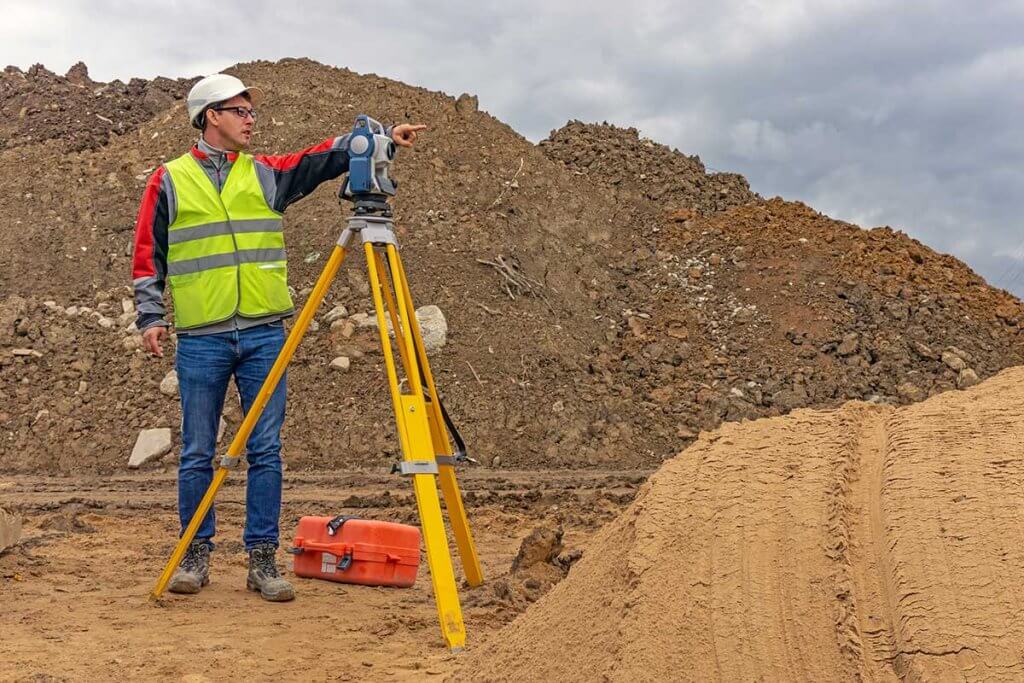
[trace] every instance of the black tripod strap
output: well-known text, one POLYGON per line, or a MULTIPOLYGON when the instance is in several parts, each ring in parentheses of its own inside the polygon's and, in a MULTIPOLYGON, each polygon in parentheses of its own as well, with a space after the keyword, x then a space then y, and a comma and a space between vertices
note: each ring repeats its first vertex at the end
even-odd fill
MULTIPOLYGON (((455 447, 453 455, 455 462, 465 462, 468 458, 465 443, 447 411, 439 395, 438 398, 438 405, 444 421, 455 447)), ((422 389, 426 400, 429 404, 430 400, 429 389, 424 380, 422 389)))

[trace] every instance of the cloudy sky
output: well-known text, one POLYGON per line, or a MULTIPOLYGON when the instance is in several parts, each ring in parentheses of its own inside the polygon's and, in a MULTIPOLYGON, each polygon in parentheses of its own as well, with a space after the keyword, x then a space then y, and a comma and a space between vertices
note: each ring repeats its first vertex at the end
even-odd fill
POLYGON ((0 63, 27 67, 37 61, 60 73, 79 59, 86 62, 94 79, 199 75, 242 61, 303 56, 366 73, 371 72, 456 95, 464 91, 479 95, 481 106, 536 142, 571 118, 636 126, 647 136, 701 157, 710 168, 744 173, 759 194, 802 200, 827 214, 865 226, 890 225, 963 260, 996 285, 1024 295, 1024 1, 760 0, 589 2, 522 0, 516 2, 379 0, 368 3, 316 0, 285 2, 220 0, 143 2, 0 0, 0 63))

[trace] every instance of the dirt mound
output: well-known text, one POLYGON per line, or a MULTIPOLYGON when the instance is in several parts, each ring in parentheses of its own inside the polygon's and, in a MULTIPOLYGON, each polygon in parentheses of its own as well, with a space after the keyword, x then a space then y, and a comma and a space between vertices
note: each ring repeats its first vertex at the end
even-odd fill
MULTIPOLYGON (((440 306, 448 320, 448 345, 431 356, 440 389, 477 459, 512 467, 652 467, 721 421, 780 414, 802 406, 833 406, 851 398, 903 404, 956 386, 965 387, 1023 359, 1020 301, 987 286, 963 264, 890 230, 865 231, 827 218, 799 204, 760 201, 739 175, 706 173, 700 161, 638 137, 636 131, 571 123, 537 147, 475 106, 475 102, 303 60, 241 64, 234 72, 268 91, 254 145, 260 153, 294 150, 350 129, 353 115, 366 110, 387 121, 422 120, 431 127, 415 150, 401 153, 395 171, 403 186, 395 207, 415 302, 440 306)), ((179 425, 178 397, 159 388, 173 361, 144 358, 131 328, 129 280, 134 215, 148 172, 188 148, 195 136, 179 100, 105 147, 67 152, 77 133, 0 152, 0 471, 113 471, 124 466, 139 429, 179 425)), ((398 447, 373 331, 354 323, 372 307, 360 258, 347 263, 323 310, 342 304, 351 315, 334 323, 322 317, 290 368, 285 457, 293 468, 386 467, 398 447), (329 367, 339 354, 353 361, 347 374, 329 367)), ((291 282, 301 305, 344 222, 334 182, 290 209, 286 220, 291 282)), ((240 417, 228 412, 229 435, 240 417)))
POLYGON ((196 79, 133 79, 127 84, 117 80, 109 83, 95 82, 89 76, 86 64, 79 62, 62 77, 37 64, 25 71, 9 65, 0 75, 0 150, 55 140, 67 151, 95 149, 107 143, 111 135, 128 133, 177 100, 182 100, 196 79))
POLYGON ((639 248, 616 267, 620 288, 605 305, 624 312, 625 323, 591 363, 594 371, 607 379, 609 386, 628 387, 647 408, 648 446, 659 452, 670 447, 676 437, 690 438, 725 421, 776 415, 804 406, 834 406, 851 399, 904 404, 953 388, 965 388, 1006 367, 1024 362, 1023 312, 1019 299, 989 286, 961 262, 885 227, 868 231, 826 217, 801 204, 775 200, 736 208, 707 218, 663 217, 650 248, 639 248))
POLYGON ((699 157, 686 155, 647 138, 641 138, 635 128, 621 128, 606 124, 587 124, 577 121, 571 121, 539 144, 550 158, 561 161, 572 171, 612 193, 617 201, 635 205, 640 200, 673 208, 686 208, 698 214, 706 215, 755 201, 759 197, 750 190, 748 182, 742 175, 731 173, 708 173, 699 157))
MULTIPOLYGON (((511 466, 579 462, 571 447, 557 454, 567 426, 577 435, 607 412, 603 405, 569 404, 593 339, 602 333, 588 295, 609 287, 607 268, 600 264, 615 207, 575 186, 573 178, 512 129, 473 107, 471 97, 457 98, 302 60, 242 65, 235 73, 273 93, 262 110, 257 150, 283 153, 350 130, 354 114, 367 110, 386 121, 417 120, 432 127, 416 150, 402 153, 395 171, 403 187, 395 210, 416 304, 438 304, 449 320, 448 346, 432 356, 439 385, 477 457, 511 466), (510 272, 538 283, 531 292, 505 292, 506 277, 492 266, 500 256, 510 272)), ((99 150, 68 154, 59 140, 0 152, 0 288, 24 300, 9 304, 11 325, 0 331, 0 397, 14 399, 3 423, 9 457, 0 458, 0 469, 111 469, 121 467, 139 428, 178 425, 177 399, 157 390, 172 360, 148 361, 124 336, 124 323, 102 329, 99 305, 119 309, 130 274, 130 246, 137 203, 148 172, 162 161, 184 152, 195 139, 180 102, 137 129, 99 150), (52 419, 50 426, 32 428, 41 410, 52 419), (28 179, 15 172, 28 163, 40 171, 28 179), (42 355, 13 355, 22 346, 42 355)), ((371 334, 348 336, 324 326, 305 343, 289 373, 293 396, 286 435, 293 467, 380 467, 393 458, 397 446, 381 366, 371 334), (352 355, 354 371, 344 375, 327 367, 338 354, 352 355)), ((291 256, 290 281, 301 304, 345 222, 336 198, 337 180, 291 209, 285 222, 291 256)), ((371 308, 362 259, 353 258, 327 297, 330 305, 344 305, 353 315, 371 308)))
POLYGON ((1019 417, 1024 407, 1024 368, 1013 368, 964 393, 947 393, 914 406, 895 408, 853 403, 831 412, 802 410, 785 417, 724 427, 703 437, 651 477, 632 506, 598 535, 565 581, 503 631, 496 634, 467 659, 462 676, 484 680, 504 679, 510 669, 529 680, 939 680, 967 678, 1014 681, 1024 675, 1019 650, 1024 628, 1009 597, 1024 578, 1024 553, 1014 542, 1024 465, 1018 445, 1024 436, 1019 417))

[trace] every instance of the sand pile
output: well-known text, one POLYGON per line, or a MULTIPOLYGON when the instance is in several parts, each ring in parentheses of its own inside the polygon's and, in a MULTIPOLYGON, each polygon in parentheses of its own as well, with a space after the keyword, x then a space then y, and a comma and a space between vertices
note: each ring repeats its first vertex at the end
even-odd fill
POLYGON ((599 534, 565 580, 513 623, 480 646, 466 662, 462 676, 483 680, 504 680, 511 671, 524 680, 1019 680, 1024 674, 1024 623, 1015 594, 1024 577, 1024 553, 1019 538, 1024 461, 1019 445, 1024 437, 1024 368, 1012 368, 965 392, 950 392, 902 409, 853 402, 833 411, 798 410, 784 417, 726 426, 702 437, 652 476, 632 506, 599 534))

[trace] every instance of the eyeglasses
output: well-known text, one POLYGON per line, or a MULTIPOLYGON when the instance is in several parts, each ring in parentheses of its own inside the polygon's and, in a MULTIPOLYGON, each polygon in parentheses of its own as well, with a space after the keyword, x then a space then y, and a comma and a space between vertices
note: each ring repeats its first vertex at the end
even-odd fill
POLYGON ((250 115, 255 122, 257 115, 256 110, 240 106, 234 107, 214 107, 213 110, 218 112, 229 111, 234 112, 239 117, 243 119, 250 115))

